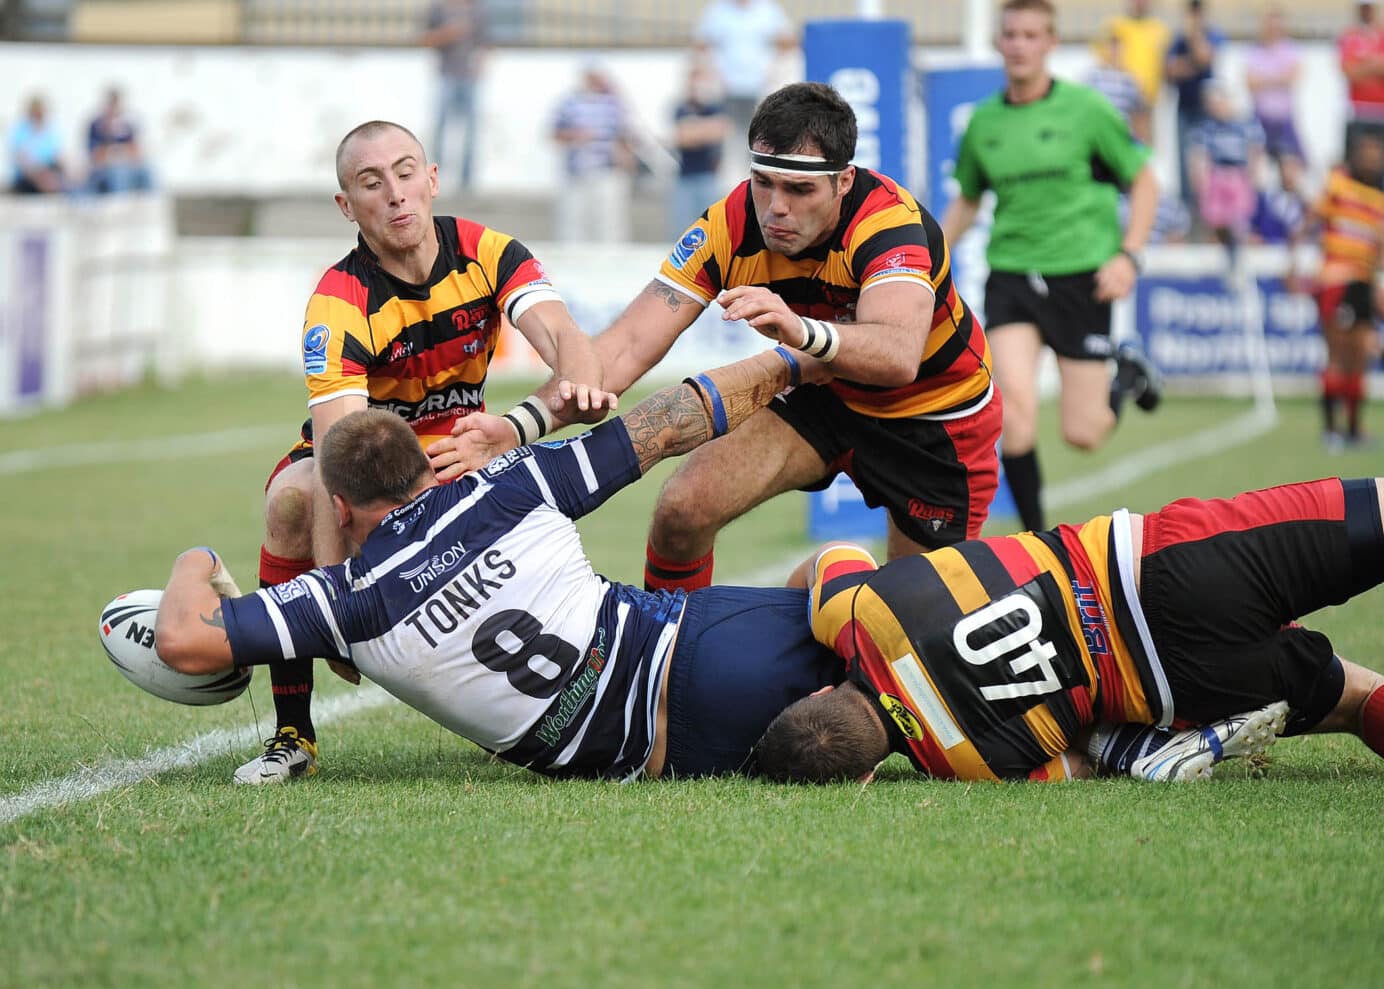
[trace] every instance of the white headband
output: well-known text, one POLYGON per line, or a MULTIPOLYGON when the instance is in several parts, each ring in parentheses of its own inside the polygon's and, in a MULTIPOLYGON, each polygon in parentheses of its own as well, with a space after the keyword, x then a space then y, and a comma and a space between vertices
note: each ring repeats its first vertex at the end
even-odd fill
POLYGON ((840 173, 850 165, 849 161, 832 161, 820 156, 796 154, 785 154, 779 155, 751 152, 751 170, 793 175, 827 175, 840 173))

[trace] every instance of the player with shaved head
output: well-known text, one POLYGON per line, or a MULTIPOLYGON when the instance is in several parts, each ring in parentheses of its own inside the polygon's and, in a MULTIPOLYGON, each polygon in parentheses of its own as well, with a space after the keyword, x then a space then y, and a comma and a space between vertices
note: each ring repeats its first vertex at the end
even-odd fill
MULTIPOLYGON (((457 421, 484 408, 487 371, 505 319, 513 323, 554 371, 553 380, 506 415, 526 441, 538 439, 552 424, 549 402, 568 408, 564 419, 600 418, 607 408, 598 358, 588 337, 578 328, 537 260, 518 240, 467 219, 432 215, 439 177, 416 136, 398 123, 373 119, 354 128, 341 140, 336 153, 337 207, 360 230, 356 247, 323 275, 308 304, 302 332, 302 349, 310 415, 299 442, 275 468, 266 487, 266 528, 259 573, 262 586, 280 585, 319 564, 338 563, 346 550, 314 466, 313 439, 350 412, 376 407, 399 415, 424 445, 448 434, 457 421)), ((317 751, 310 706, 313 682, 310 658, 274 665, 272 673, 277 729, 263 753, 235 772, 238 783, 280 783, 315 772, 317 751)))

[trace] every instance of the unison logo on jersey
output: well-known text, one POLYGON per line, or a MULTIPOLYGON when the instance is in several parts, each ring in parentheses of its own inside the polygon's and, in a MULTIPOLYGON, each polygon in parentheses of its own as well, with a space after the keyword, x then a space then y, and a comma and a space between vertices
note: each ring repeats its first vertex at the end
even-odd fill
POLYGON ((898 698, 888 694, 880 694, 880 700, 882 705, 905 736, 911 740, 918 741, 924 737, 923 729, 917 719, 898 698))
POLYGON ((311 375, 325 373, 327 362, 326 349, 331 333, 329 327, 324 324, 318 324, 311 327, 303 334, 303 354, 305 374, 311 375))
POLYGON ((410 589, 415 592, 421 592, 430 584, 456 567, 466 555, 462 542, 456 542, 441 552, 433 555, 416 566, 396 573, 399 578, 408 582, 410 589))

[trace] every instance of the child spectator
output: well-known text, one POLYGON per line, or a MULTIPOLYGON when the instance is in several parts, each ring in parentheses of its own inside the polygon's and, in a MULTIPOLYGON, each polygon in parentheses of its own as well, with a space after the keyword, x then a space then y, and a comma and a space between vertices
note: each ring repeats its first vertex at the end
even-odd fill
POLYGON ((1256 120, 1239 114, 1223 81, 1212 79, 1202 87, 1206 117, 1190 136, 1188 172, 1195 189, 1201 220, 1228 250, 1231 270, 1235 268, 1238 247, 1245 239, 1256 204, 1254 176, 1263 153, 1265 134, 1256 120))

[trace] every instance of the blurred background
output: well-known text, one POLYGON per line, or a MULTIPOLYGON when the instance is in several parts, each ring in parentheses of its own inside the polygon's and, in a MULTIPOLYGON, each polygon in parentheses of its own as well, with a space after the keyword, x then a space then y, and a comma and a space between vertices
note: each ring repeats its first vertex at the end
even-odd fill
MULTIPOLYGON (((229 367, 297 368, 302 309, 319 274, 349 249, 356 233, 332 202, 334 148, 345 131, 368 118, 388 118, 414 129, 440 167, 442 195, 435 212, 465 215, 520 238, 544 261, 585 329, 597 333, 647 281, 682 227, 744 176, 744 115, 764 92, 796 78, 825 78, 847 92, 863 122, 860 162, 891 171, 939 215, 947 199, 948 155, 973 101, 1001 85, 993 39, 997 5, 984 0, 716 0, 678 5, 648 0, 6 0, 0 4, 0 130, 6 137, 0 224, 0 416, 61 403, 87 391, 229 367), (893 25, 905 40, 903 71, 830 65, 832 24, 863 20, 893 25), (594 99, 619 107, 619 128, 605 147, 575 143, 562 123, 594 99), (595 218, 563 211, 593 188, 593 167, 612 178, 595 218), (685 125, 710 104, 724 120, 712 136, 685 125)), ((1220 389, 1293 388, 1314 377, 1323 357, 1311 300, 1283 290, 1286 231, 1339 159, 1351 107, 1341 55, 1344 33, 1364 29, 1368 4, 1331 0, 1281 7, 1258 0, 1057 1, 1060 47, 1050 63, 1056 76, 1095 84, 1118 103, 1133 85, 1144 97, 1126 109, 1155 150, 1166 206, 1139 295, 1118 316, 1120 334, 1138 334, 1178 387, 1220 389), (1178 88, 1165 71, 1178 42, 1192 29, 1214 33, 1214 74, 1242 115, 1259 113, 1260 93, 1249 86, 1257 59, 1291 51, 1292 74, 1278 87, 1302 143, 1295 164, 1268 156, 1254 175, 1261 203, 1244 263, 1250 280, 1236 288, 1222 251, 1205 234, 1182 176, 1178 88)), ((745 332, 710 319, 703 333, 686 335, 664 371, 706 366, 749 345, 745 332)), ((983 229, 956 248, 964 293, 981 307, 983 229)), ((534 374, 530 358, 512 347, 492 373, 534 374)))

